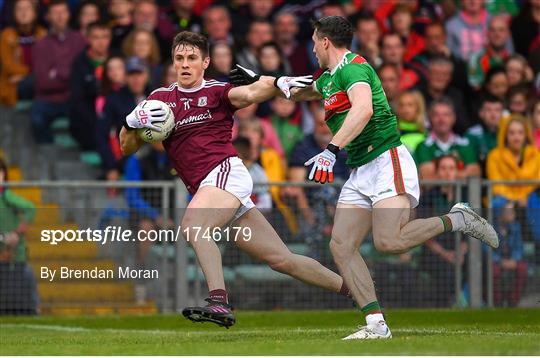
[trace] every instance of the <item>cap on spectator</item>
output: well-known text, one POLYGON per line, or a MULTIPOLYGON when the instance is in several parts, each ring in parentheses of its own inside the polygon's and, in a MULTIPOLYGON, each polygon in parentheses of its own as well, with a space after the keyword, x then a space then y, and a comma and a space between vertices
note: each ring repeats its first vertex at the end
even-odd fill
POLYGON ((138 57, 134 56, 130 57, 126 60, 126 73, 131 73, 142 72, 147 71, 148 67, 145 61, 142 59, 138 57))

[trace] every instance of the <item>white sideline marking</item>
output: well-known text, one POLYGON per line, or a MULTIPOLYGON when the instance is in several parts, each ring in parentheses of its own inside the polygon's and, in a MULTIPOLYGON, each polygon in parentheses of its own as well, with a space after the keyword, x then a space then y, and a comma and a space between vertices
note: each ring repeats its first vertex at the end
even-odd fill
MULTIPOLYGON (((0 324, 0 328, 20 328, 55 331, 70 332, 87 332, 127 333, 156 334, 170 334, 187 336, 192 335, 213 335, 217 331, 189 331, 189 332, 174 330, 148 329, 150 330, 138 329, 91 328, 76 326, 50 325, 14 323, 8 323, 4 324, 0 324)), ((407 333, 415 333, 438 334, 450 335, 465 334, 506 336, 538 336, 540 333, 528 332, 478 332, 463 330, 437 329, 417 328, 398 328, 392 330, 392 332, 407 333)), ((341 331, 345 328, 294 328, 289 331, 297 333, 326 333, 332 331, 341 331)), ((256 330, 232 330, 225 332, 219 332, 217 333, 236 334, 262 334, 272 332, 272 329, 263 330, 260 329, 256 330)))

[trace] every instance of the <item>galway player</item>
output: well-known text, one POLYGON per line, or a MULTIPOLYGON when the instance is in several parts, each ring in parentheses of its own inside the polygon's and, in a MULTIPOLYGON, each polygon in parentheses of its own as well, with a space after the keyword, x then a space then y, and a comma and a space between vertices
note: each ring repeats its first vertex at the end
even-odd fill
MULTIPOLYGON (((253 185, 250 175, 237 154, 231 142, 231 135, 234 110, 270 99, 281 92, 274 84, 274 77, 263 77, 257 82, 250 85, 233 88, 230 84, 204 78, 204 72, 210 62, 207 39, 203 35, 185 31, 175 37, 172 48, 173 65, 177 73, 178 82, 169 87, 155 90, 147 99, 156 99, 168 104, 175 115, 175 129, 163 143, 173 166, 193 197, 182 220, 182 230, 188 229, 189 242, 194 249, 206 279, 210 293, 207 306, 185 308, 183 313, 187 318, 196 321, 210 321, 229 328, 236 321, 228 301, 224 280, 220 252, 215 242, 202 237, 208 229, 220 228, 234 220, 234 227, 248 227, 252 233, 249 241, 240 239, 234 243, 253 257, 265 262, 274 270, 288 274, 302 281, 347 295, 348 291, 341 277, 311 258, 291 253, 265 218, 255 207, 250 198, 253 185)), ((142 144, 134 129, 143 127, 154 128, 154 124, 163 120, 165 113, 160 107, 153 108, 144 100, 126 117, 126 121, 120 133, 122 152, 126 155, 134 154, 142 144), (146 117, 149 121, 140 121, 146 117)), ((292 86, 305 86, 312 83, 311 76, 297 78, 287 77, 278 82, 281 90, 288 92, 292 86)))
MULTIPOLYGON (((349 51, 353 35, 352 26, 345 18, 337 16, 329 16, 315 22, 313 35, 314 51, 321 68, 325 69, 310 87, 292 90, 292 100, 307 100, 324 99, 327 124, 334 135, 326 150, 307 161, 306 166, 313 165, 308 179, 321 183, 332 182, 337 153, 344 148, 348 153, 348 164, 352 169, 351 175, 342 188, 336 210, 330 248, 340 273, 366 318, 367 325, 343 339, 370 339, 391 338, 391 333, 386 323, 376 296, 373 282, 367 267, 359 252, 359 247, 371 229, 375 247, 380 251, 388 253, 403 253, 446 231, 460 231, 484 242, 493 247, 498 247, 498 238, 492 226, 464 203, 457 203, 447 215, 410 221, 410 210, 419 204, 419 187, 416 166, 407 149, 401 144, 396 117, 391 110, 376 72, 363 57, 349 51)), ((255 78, 253 72, 237 66, 236 72, 242 72, 244 82, 250 82, 255 78)))

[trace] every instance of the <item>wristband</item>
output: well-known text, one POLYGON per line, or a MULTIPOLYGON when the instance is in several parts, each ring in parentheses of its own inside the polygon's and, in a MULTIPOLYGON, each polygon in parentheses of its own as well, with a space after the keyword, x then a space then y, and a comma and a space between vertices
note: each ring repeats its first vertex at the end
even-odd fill
POLYGON ((274 87, 278 88, 279 90, 278 81, 280 77, 276 77, 273 83, 274 87))
POLYGON ((337 156, 340 151, 340 148, 336 145, 330 142, 326 148, 327 149, 335 155, 337 156))

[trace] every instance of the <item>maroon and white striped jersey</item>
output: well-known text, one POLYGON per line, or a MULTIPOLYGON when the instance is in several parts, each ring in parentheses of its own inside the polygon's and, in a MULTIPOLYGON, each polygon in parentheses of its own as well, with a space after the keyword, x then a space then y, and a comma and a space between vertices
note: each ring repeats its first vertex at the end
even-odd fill
POLYGON ((232 144, 231 139, 233 120, 233 114, 236 109, 231 103, 228 97, 228 93, 232 86, 228 83, 211 80, 203 80, 202 84, 196 88, 186 89, 179 87, 176 82, 167 88, 160 88, 153 91, 148 98, 165 102, 173 111, 175 118, 175 127, 171 134, 163 143, 172 165, 176 170, 191 194, 196 192, 201 181, 218 165, 227 158, 238 154, 232 144))

